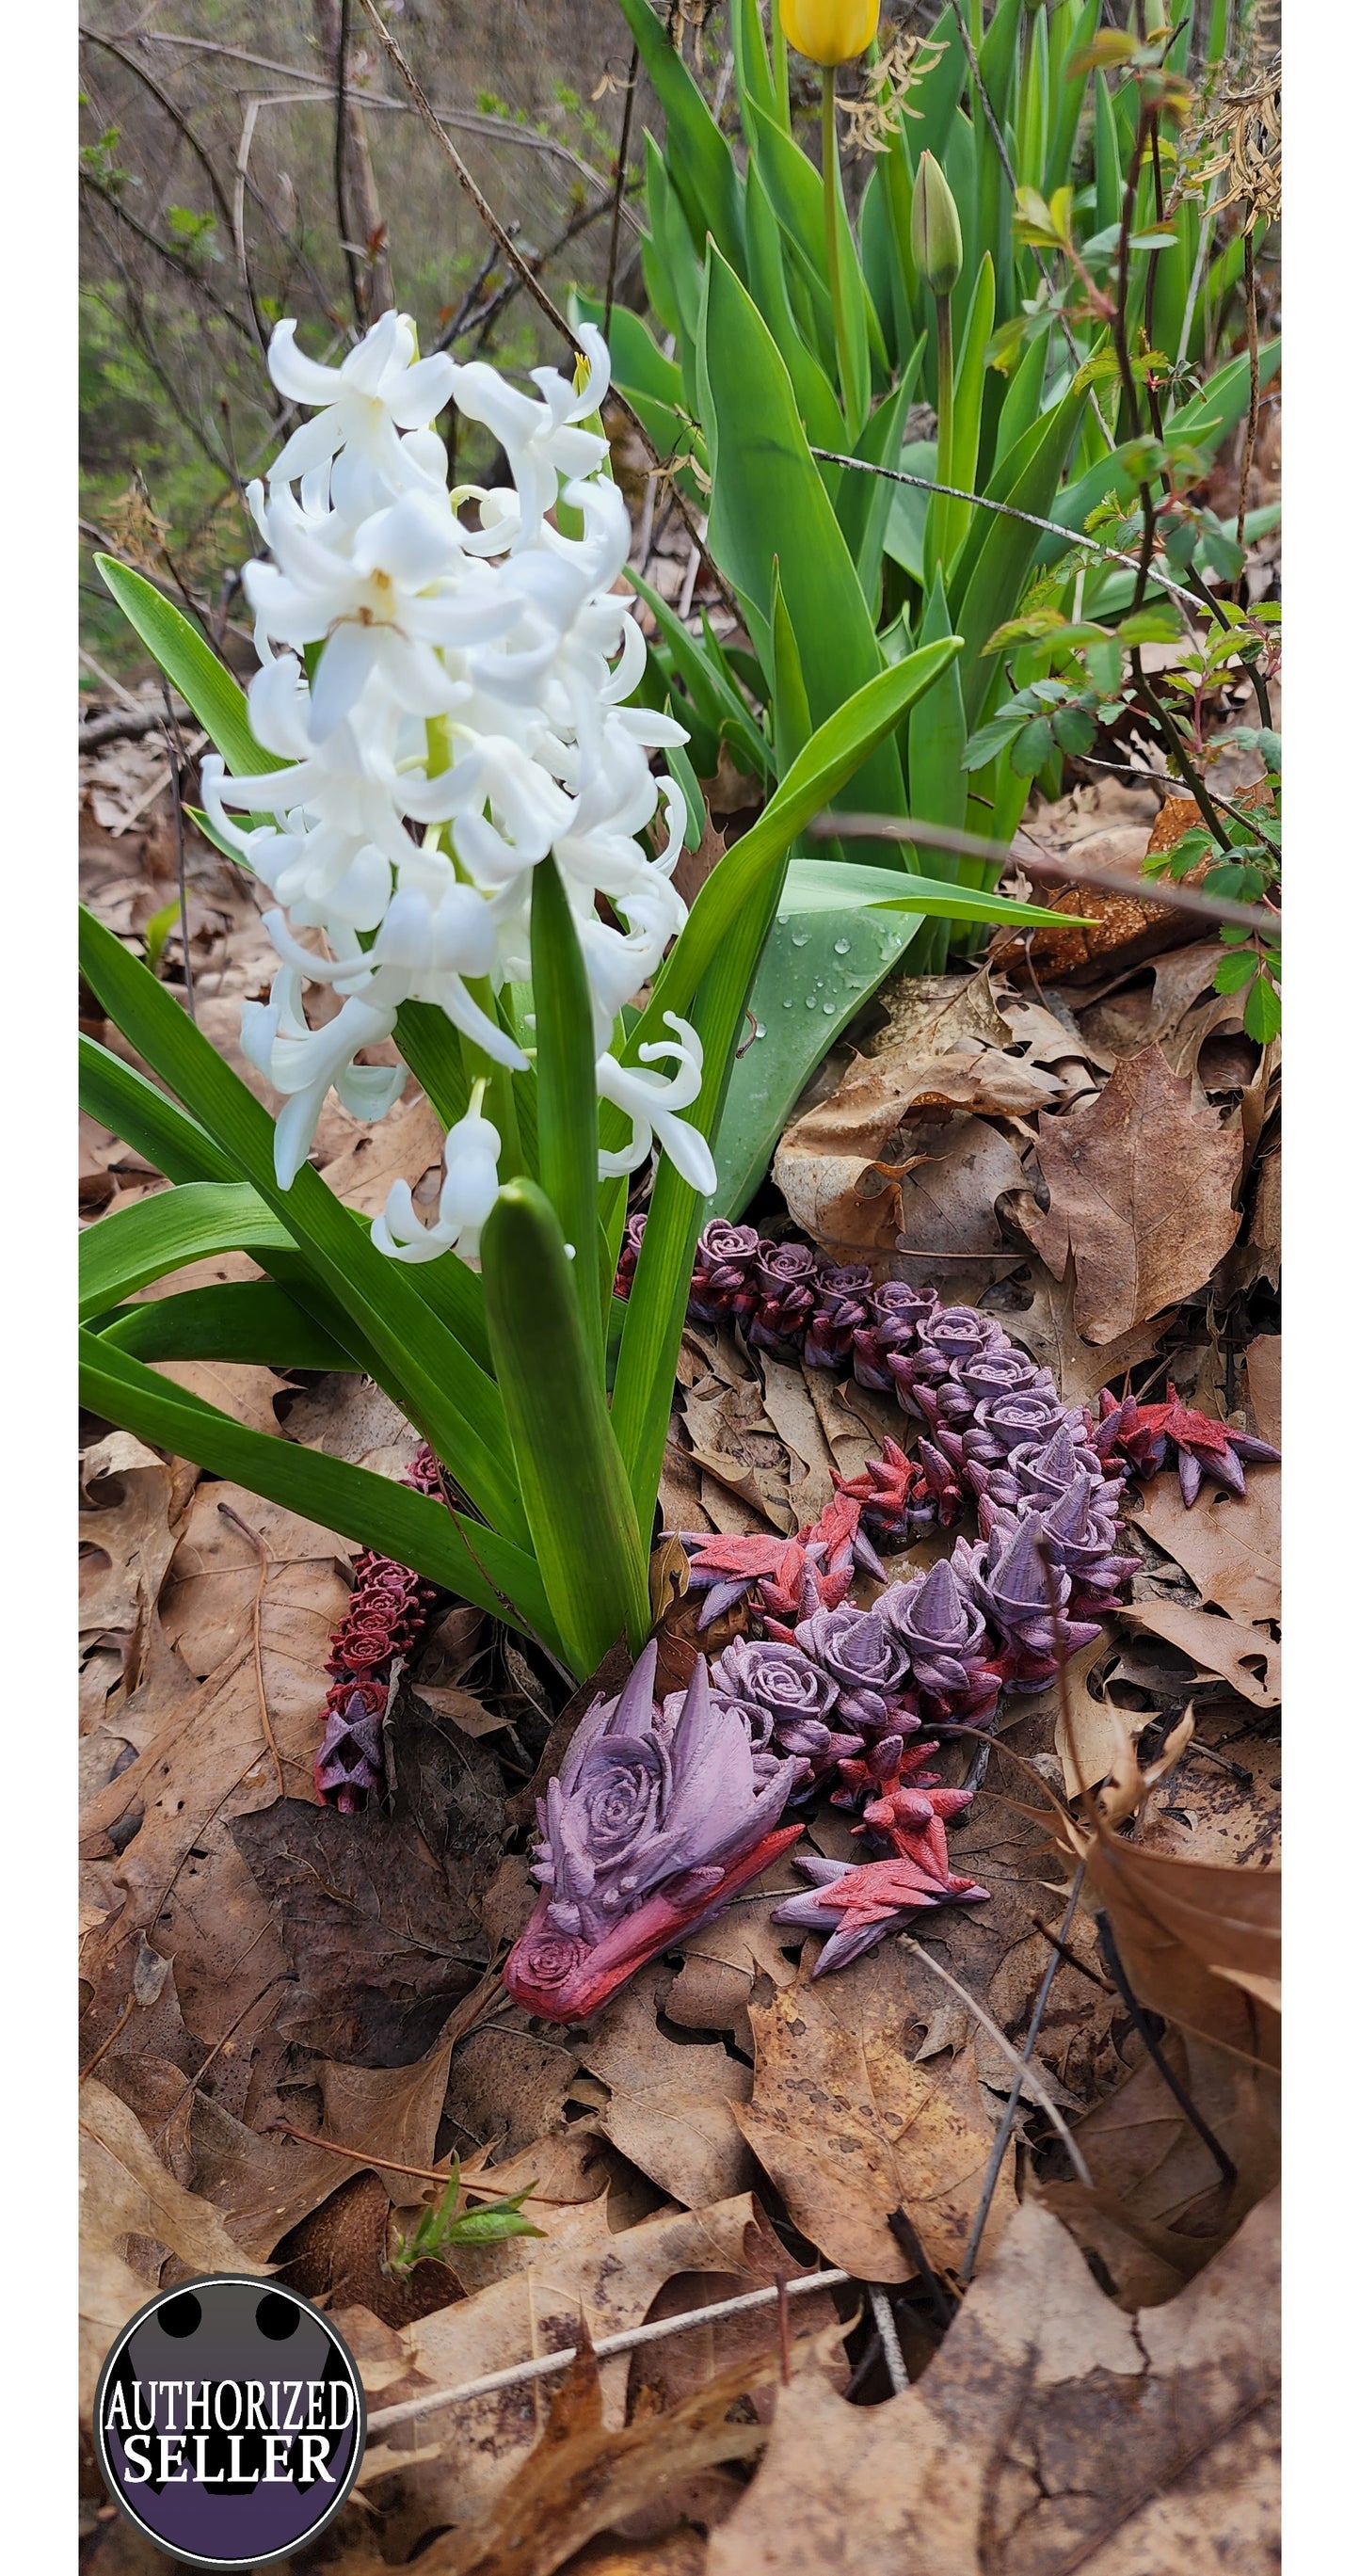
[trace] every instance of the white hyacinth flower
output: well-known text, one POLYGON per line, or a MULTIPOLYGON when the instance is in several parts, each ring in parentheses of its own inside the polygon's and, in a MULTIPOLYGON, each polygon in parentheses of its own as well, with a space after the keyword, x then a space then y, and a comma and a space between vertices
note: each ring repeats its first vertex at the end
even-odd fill
POLYGON ((706 1198, 717 1189, 716 1171, 707 1141, 675 1113, 696 1101, 702 1085, 702 1046, 691 1024, 669 1011, 662 1016, 676 1038, 643 1045, 638 1051, 644 1065, 668 1056, 676 1062, 671 1078, 637 1067, 625 1067, 608 1054, 597 1061, 596 1076, 599 1095, 625 1111, 634 1123, 629 1146, 616 1152, 599 1152, 600 1177, 625 1175, 642 1164, 655 1138, 687 1182, 706 1198))
POLYGON ((609 384, 609 353, 601 334, 585 324, 579 336, 588 361, 588 379, 580 392, 554 370, 542 368, 531 371, 542 398, 539 402, 509 386, 490 363, 478 360, 455 368, 452 392, 459 411, 489 428, 504 450, 520 502, 520 524, 515 537, 516 545, 533 536, 537 525, 558 500, 558 475, 572 481, 595 472, 607 453, 607 441, 577 425, 598 411, 609 384))
POLYGON ((273 383, 289 400, 314 408, 317 416, 294 431, 270 469, 270 483, 285 484, 329 466, 331 497, 343 509, 364 510, 404 489, 428 482, 430 460, 423 448, 413 453, 397 433, 425 430, 451 397, 455 363, 443 353, 418 361, 415 329, 409 317, 388 311, 334 370, 308 358, 295 345, 296 322, 281 319, 271 337, 267 363, 273 383))
POLYGON ((470 1265, 476 1264, 482 1228, 494 1204, 499 1187, 498 1164, 501 1140, 496 1127, 480 1113, 485 1084, 479 1081, 473 1089, 468 1110, 447 1134, 444 1155, 445 1176, 441 1189, 436 1222, 427 1228, 415 1213, 410 1186, 402 1180, 392 1185, 382 1214, 373 1221, 371 1236, 376 1249, 407 1263, 430 1261, 449 1249, 470 1265))

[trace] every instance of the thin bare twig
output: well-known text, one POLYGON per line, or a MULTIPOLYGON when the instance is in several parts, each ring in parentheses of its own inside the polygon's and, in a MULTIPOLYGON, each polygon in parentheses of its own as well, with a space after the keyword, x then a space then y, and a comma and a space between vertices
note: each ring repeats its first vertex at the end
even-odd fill
POLYGON ((1056 1975, 1067 1954, 1066 1939, 1075 1918, 1084 1874, 1084 1862, 1077 1869, 1062 1925, 1037 1993, 1026 2038, 1003 2116, 997 2131, 960 2268, 959 2279, 966 2284, 972 2278, 983 2233, 1018 2112, 1026 2077, 1056 1975))
POLYGON ((1033 2087, 1063 2140, 1078 2178, 1089 2188, 1093 2187, 1089 2169, 1069 2126, 1044 2082, 1032 2066, 1026 2064, 1013 2045, 986 2010, 958 1979, 914 1939, 907 1936, 905 1946, 951 1989, 1033 2087))
MULTIPOLYGON (((1044 533, 1061 537, 1064 542, 1138 573, 1141 559, 1108 545, 1062 523, 981 494, 845 454, 812 446, 810 452, 815 458, 935 494, 960 499, 988 511, 1028 524, 1044 533)), ((1149 567, 1149 575, 1188 612, 1199 615, 1202 604, 1193 593, 1170 577, 1154 561, 1149 567)))
POLYGON ((1159 2075, 1214 2160, 1225 2184, 1231 2189, 1238 2179, 1238 2168, 1220 2142, 1169 2063, 1152 2028, 1147 2011, 1135 1995, 1122 1962, 1107 1914, 1102 1908, 1094 1917, 1103 1957, 1125 2005, 1159 2075))
POLYGON ((607 341, 613 310, 622 205, 626 181, 631 125, 640 64, 639 50, 635 42, 632 48, 625 94, 612 203, 606 285, 602 329, 607 341))
POLYGON ((1079 887, 1138 898, 1212 923, 1228 923, 1280 937, 1281 915, 1275 911, 1204 894, 1199 889, 1160 879, 1131 879, 1124 873, 1050 853, 1024 832, 1032 850, 1018 855, 1008 843, 919 819, 839 812, 816 817, 805 829, 811 841, 841 838, 922 845, 1006 865, 1022 864, 1027 874, 1079 887))
MULTIPOLYGON (((449 2389, 433 2392, 372 2413, 368 2418, 369 2436, 424 2417, 445 2407, 555 2374, 569 2367, 577 2356, 577 2347, 567 2347, 483 2376, 449 2389)), ((779 2303, 779 2286, 773 2286, 596 2340, 592 2347, 599 2361, 657 2342, 701 2324, 709 2325, 779 2303)), ((843 2270, 831 2269, 794 2278, 785 2285, 788 2298, 846 2284, 853 2277, 843 2270)))
POLYGON ((262 1663, 262 1617, 263 1595, 271 1560, 263 1539, 251 1526, 227 1504, 219 1502, 217 1512, 246 1538, 256 1553, 260 1569, 252 1612, 252 1651, 263 1731, 275 1766, 279 1798, 286 1796, 282 1762, 270 1715, 262 1663))
POLYGON ((870 2284, 867 2289, 894 2396, 903 2394, 910 2385, 891 2305, 886 2290, 880 2285, 870 2284))
MULTIPOLYGON (((377 0, 363 0, 363 6, 387 55, 408 90, 418 114, 454 170, 460 184, 501 249, 505 259, 570 350, 577 351, 578 335, 501 223, 445 129, 400 48, 378 11, 377 0)), ((692 541, 700 546, 725 605, 739 626, 744 622, 737 602, 713 561, 678 489, 673 498, 692 541)), ((619 389, 611 388, 610 399, 623 411, 653 462, 660 467, 664 463, 636 411, 619 389)))

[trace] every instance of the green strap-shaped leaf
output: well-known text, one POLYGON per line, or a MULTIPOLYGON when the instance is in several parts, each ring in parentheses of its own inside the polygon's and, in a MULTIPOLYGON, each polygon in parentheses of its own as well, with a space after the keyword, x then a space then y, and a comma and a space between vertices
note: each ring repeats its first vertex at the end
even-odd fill
MULTIPOLYGON (((964 645, 961 669, 965 709, 971 726, 979 721, 989 692, 1001 681, 996 656, 988 661, 983 650, 990 636, 1015 613, 1034 555, 1038 533, 1023 521, 976 508, 970 514, 975 523, 950 574, 949 591, 953 624, 964 645)), ((987 488, 993 497, 1036 515, 1048 515, 1084 403, 1085 395, 1070 389, 1018 444, 987 488)))
POLYGON ((495 1386, 452 1333, 438 1321, 398 1264, 384 1258, 315 1171, 305 1164, 290 1189, 281 1190, 274 1172, 274 1128, 266 1112, 168 993, 88 912, 81 922, 81 963, 87 979, 132 1045, 200 1121, 286 1228, 330 1295, 375 1354, 379 1380, 431 1443, 478 1510, 516 1540, 526 1535, 504 1410, 495 1386))
MULTIPOLYGON (((706 282, 704 343, 705 387, 701 391, 715 480, 709 532, 718 561, 750 609, 753 636, 768 674, 774 561, 794 628, 813 722, 823 724, 881 669, 881 656, 859 579, 810 449, 787 370, 768 329, 739 279, 717 254, 711 252, 706 282)), ((885 813, 905 812, 900 762, 894 745, 885 744, 865 759, 861 791, 865 804, 885 813)))
POLYGON ((699 712, 704 715, 716 733, 725 733, 749 771, 760 777, 771 769, 771 750, 751 713, 727 675, 701 641, 693 635, 671 606, 630 566, 626 577, 647 605, 699 712))
POLYGON ((79 1250, 80 1285, 79 1306, 82 1319, 106 1311, 149 1283, 195 1261, 238 1248, 249 1252, 293 1249, 293 1236, 251 1187, 234 1183, 187 1183, 139 1200, 96 1221, 81 1234, 79 1250))
POLYGON ((645 69, 667 118, 668 169, 685 210, 697 252, 702 258, 706 237, 711 233, 727 259, 740 269, 744 258, 741 187, 730 147, 717 126, 703 96, 647 0, 619 0, 645 69))
POLYGON ((225 1283, 125 1307, 100 1324, 100 1339, 144 1361, 201 1359, 263 1365, 277 1369, 354 1370, 354 1361, 292 1297, 270 1280, 225 1283))
POLYGON ((570 1666, 581 1679, 591 1673, 622 1630, 638 1652, 650 1626, 646 1557, 636 1512, 599 1377, 587 1345, 558 1217, 541 1188, 521 1177, 502 1190, 482 1232, 481 1250, 492 1351, 514 1443, 524 1505, 543 1585, 570 1666))
POLYGON ((103 581, 166 677, 183 696, 232 771, 242 776, 271 771, 288 765, 262 748, 251 731, 246 698, 238 683, 187 619, 140 574, 106 555, 94 558, 103 581))
MULTIPOLYGON (((752 828, 728 852, 700 889, 683 931, 655 979, 651 999, 631 1031, 621 1054, 626 1062, 636 1061, 638 1045, 666 1035, 663 1014, 669 1010, 687 1016, 700 982, 754 901, 762 905, 764 917, 773 917, 773 902, 764 905, 764 888, 781 869, 789 847, 810 820, 853 778, 868 780, 866 754, 888 734, 960 649, 959 638, 953 636, 919 650, 883 671, 849 699, 813 735, 752 828)), ((863 792, 864 810, 872 810, 868 794, 863 792)))
POLYGON ((400 1483, 285 1440, 249 1430, 85 1329, 79 1334, 81 1399, 95 1412, 152 1442, 352 1540, 386 1554, 471 1603, 541 1639, 554 1655, 562 1654, 534 1559, 499 1534, 400 1483))
MULTIPOLYGON (((639 1525, 650 1531, 674 1392, 675 1367, 688 1297, 695 1245, 706 1205, 664 1154, 658 1165, 641 1252, 628 1303, 615 1375, 612 1422, 631 1487, 639 1525)), ((771 869, 754 889, 694 997, 690 1017, 703 1046, 704 1067, 700 1096, 686 1116, 710 1140, 716 1136, 728 1093, 735 1042, 779 895, 779 870, 771 869)))
POLYGON ((531 954, 536 1023, 540 1174, 543 1191, 556 1211, 565 1242, 572 1247, 571 1276, 591 1365, 602 1386, 604 1363, 603 1312, 598 1270, 598 1117, 592 1001, 579 937, 556 861, 550 855, 535 868, 531 900, 531 954))
POLYGON ((82 1036, 79 1041, 79 1093, 81 1109, 126 1141, 135 1151, 173 1182, 210 1181, 235 1182, 239 1176, 236 1167, 196 1122, 139 1072, 97 1042, 82 1036))

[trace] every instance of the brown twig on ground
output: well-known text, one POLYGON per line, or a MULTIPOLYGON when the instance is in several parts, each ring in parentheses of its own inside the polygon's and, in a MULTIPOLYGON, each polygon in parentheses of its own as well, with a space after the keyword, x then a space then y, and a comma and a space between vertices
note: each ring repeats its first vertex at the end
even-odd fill
MULTIPOLYGON (((445 2390, 437 2390, 368 2415, 368 2437, 407 2422, 416 2421, 447 2406, 555 2374, 569 2367, 577 2356, 577 2347, 565 2347, 445 2390)), ((593 2349, 599 2361, 662 2340, 701 2324, 712 2326, 734 2316, 779 2304, 780 2287, 771 2286, 593 2341, 593 2349)), ((831 2269, 797 2276, 784 2285, 788 2298, 845 2285, 854 2277, 842 2269, 831 2269)))
POLYGON ((275 1766, 279 1798, 286 1796, 282 1762, 270 1715, 262 1663, 262 1611, 264 1590, 271 1561, 266 1545, 258 1532, 226 1503, 218 1502, 218 1514, 243 1534, 257 1554, 259 1572, 252 1612, 252 1651, 263 1731, 275 1766))
POLYGON ((1166 2059, 1147 2012, 1134 1993, 1122 1963, 1107 1914, 1101 1908, 1094 1917, 1102 1955, 1124 2003, 1159 2075, 1217 2164, 1224 2183, 1231 2189, 1236 2183, 1239 2171, 1166 2059))
POLYGON ((1020 2072, 1022 2081, 1029 2081, 1063 2140, 1079 2180, 1088 2187, 1092 2188, 1092 2178, 1081 2151, 1066 2120, 1049 2091, 1046 2083, 1022 2057, 992 2017, 962 1983, 915 1939, 906 1937, 906 1947, 952 1990, 1020 2072))
POLYGON ((1066 1941, 1077 1911, 1084 1873, 1084 1863, 1076 1872, 1059 1936, 1050 1935, 1042 1924, 1037 1925, 1054 1943, 1053 1949, 1038 1990, 1024 2044, 1002 2119, 997 2131, 960 2268, 960 2279, 965 2283, 971 2279, 983 2233, 1018 2112, 1026 2078, 1057 1972, 1064 1959, 1073 1960, 1066 1941))
POLYGON ((911 2218, 902 2205, 888 2213, 887 2223, 890 2230, 926 2285, 937 2322, 946 2329, 952 2321, 957 2302, 953 2300, 929 2260, 911 2218))

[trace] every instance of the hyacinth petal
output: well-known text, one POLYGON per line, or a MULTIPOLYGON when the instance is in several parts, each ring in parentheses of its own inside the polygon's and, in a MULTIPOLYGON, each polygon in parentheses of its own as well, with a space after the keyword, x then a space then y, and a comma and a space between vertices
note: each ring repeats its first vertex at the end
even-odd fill
POLYGON ((288 483, 329 463, 339 446, 343 431, 333 412, 323 411, 294 430, 269 469, 269 483, 288 483))
POLYGON ((405 372, 398 389, 388 397, 388 406, 398 427, 412 431, 427 426, 447 404, 453 392, 456 371, 455 362, 445 353, 437 352, 413 363, 405 372))
POLYGON ((277 322, 271 335, 267 356, 269 375, 277 390, 290 400, 311 406, 334 403, 343 388, 340 371, 308 358, 296 345, 297 320, 286 317, 277 322))

